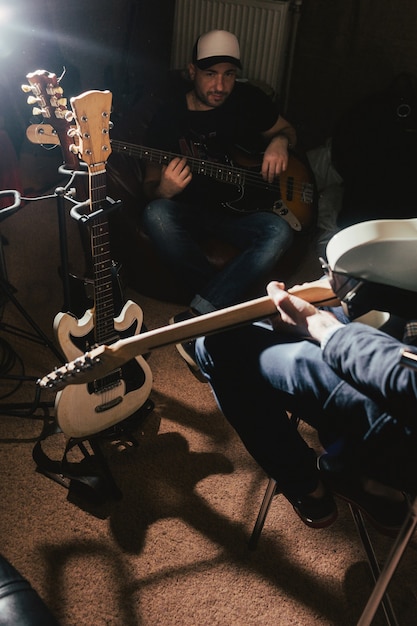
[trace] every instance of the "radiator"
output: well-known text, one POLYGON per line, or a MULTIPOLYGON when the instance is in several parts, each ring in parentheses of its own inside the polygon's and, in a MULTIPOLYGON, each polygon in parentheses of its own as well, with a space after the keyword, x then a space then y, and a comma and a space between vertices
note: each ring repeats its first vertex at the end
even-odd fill
POLYGON ((276 93, 281 93, 285 70, 287 49, 290 32, 291 13, 290 9, 291 1, 263 0, 176 0, 171 58, 171 69, 185 69, 190 61, 191 51, 197 37, 202 33, 212 29, 228 30, 236 34, 240 43, 243 69, 242 78, 266 84, 276 93))

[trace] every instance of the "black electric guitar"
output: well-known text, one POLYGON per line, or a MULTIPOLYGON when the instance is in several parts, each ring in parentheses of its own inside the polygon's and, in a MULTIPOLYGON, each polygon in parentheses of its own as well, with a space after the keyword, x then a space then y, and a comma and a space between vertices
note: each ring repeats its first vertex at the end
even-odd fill
MULTIPOLYGON (((76 124, 77 146, 72 148, 86 164, 88 169, 89 191, 88 209, 91 214, 99 214, 91 222, 90 228, 93 275, 94 307, 86 311, 83 317, 78 320, 70 313, 59 313, 54 320, 54 330, 65 357, 70 361, 83 354, 88 347, 103 343, 111 345, 122 338, 140 333, 143 315, 140 307, 131 301, 127 301, 119 315, 115 316, 113 277, 108 220, 105 212, 106 202, 106 162, 110 153, 109 126, 112 95, 109 91, 90 91, 70 100, 76 124)), ((147 400, 152 386, 152 373, 145 359, 139 356, 126 361, 122 367, 115 367, 103 377, 93 379, 86 385, 79 387, 70 386, 58 393, 56 399, 56 415, 59 426, 67 437, 84 438, 113 426, 138 411, 147 400)))
MULTIPOLYGON (((259 211, 272 211, 287 221, 294 230, 299 231, 305 230, 314 223, 316 198, 313 176, 305 165, 295 155, 290 154, 287 170, 271 183, 265 182, 260 173, 260 161, 247 156, 242 152, 236 151, 235 160, 245 166, 243 167, 187 157, 187 162, 193 174, 203 176, 216 182, 220 189, 215 191, 215 196, 229 200, 221 199, 220 204, 230 210, 241 213, 247 213, 259 211)), ((112 140, 112 148, 115 152, 124 153, 130 156, 162 165, 167 163, 173 158, 180 155, 138 145, 112 140)), ((47 125, 34 125, 27 129, 27 136, 32 143, 55 144, 58 140, 56 133, 47 125)))

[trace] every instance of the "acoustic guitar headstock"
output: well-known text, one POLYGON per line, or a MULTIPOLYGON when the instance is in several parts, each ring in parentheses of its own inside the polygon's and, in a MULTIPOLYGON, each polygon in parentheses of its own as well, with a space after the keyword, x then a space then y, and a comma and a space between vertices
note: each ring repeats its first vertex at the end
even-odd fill
POLYGON ((112 102, 112 94, 109 90, 104 91, 92 90, 84 93, 79 96, 71 98, 71 105, 76 126, 77 147, 75 148, 82 159, 90 169, 98 165, 106 162, 111 153, 111 148, 109 132, 111 125, 110 118, 112 102))

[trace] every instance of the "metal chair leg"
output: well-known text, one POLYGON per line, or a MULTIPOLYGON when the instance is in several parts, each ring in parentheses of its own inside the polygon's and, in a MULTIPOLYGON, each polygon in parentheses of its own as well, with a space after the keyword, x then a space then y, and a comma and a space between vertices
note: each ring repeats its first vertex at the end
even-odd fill
MULTIPOLYGON (((367 556, 368 563, 370 568, 374 583, 376 583, 381 571, 378 561, 365 524, 363 516, 360 510, 351 504, 349 504, 349 507, 365 552, 367 556)), ((398 626, 398 622, 388 594, 386 592, 381 603, 382 608, 384 612, 385 618, 388 626, 398 626)))
MULTIPOLYGON (((384 568, 381 570, 374 551, 361 511, 356 507, 349 505, 359 536, 366 554, 375 586, 357 626, 370 626, 380 603, 384 612, 385 618, 388 626, 398 626, 398 622, 389 597, 386 591, 388 585, 417 525, 417 496, 411 506, 410 512, 393 546, 384 568)), ((252 550, 256 549, 261 534, 273 499, 277 492, 277 484, 274 478, 269 478, 268 483, 255 524, 247 546, 252 550)))
POLYGON ((409 513, 393 545, 383 568, 378 578, 359 621, 356 626, 370 626, 372 621, 395 571, 415 530, 417 523, 417 496, 411 505, 409 513))
POLYGON ((248 544, 249 549, 253 550, 257 547, 258 541, 264 525, 272 500, 276 493, 276 480, 270 477, 263 500, 258 514, 256 522, 250 538, 248 544))

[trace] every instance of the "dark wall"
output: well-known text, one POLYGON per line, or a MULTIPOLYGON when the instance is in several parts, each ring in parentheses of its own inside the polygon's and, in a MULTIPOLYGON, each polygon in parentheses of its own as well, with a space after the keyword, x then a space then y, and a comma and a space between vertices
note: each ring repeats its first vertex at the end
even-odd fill
POLYGON ((20 88, 27 74, 42 68, 59 76, 66 69, 61 84, 68 99, 89 89, 110 89, 113 94, 113 101, 116 107, 129 108, 169 65, 174 4, 173 0, 72 0, 68 3, 60 0, 15 0, 11 9, 10 21, 0 27, 0 109, 11 111, 15 122, 7 125, 15 131, 12 135, 22 135, 29 121, 31 111, 20 88), (5 32, 9 41, 8 46, 3 46, 1 37, 5 32))
MULTIPOLYGON (((10 25, 13 46, 8 56, 0 49, 0 75, 1 99, 10 105, 22 128, 29 123, 29 109, 20 87, 27 73, 42 68, 60 74, 65 65, 67 73, 62 83, 67 97, 89 89, 111 89, 117 106, 129 108, 169 66, 174 0, 75 0, 68 3, 57 0, 16 0, 12 4, 15 16, 10 25)), ((318 144, 330 134, 335 120, 353 103, 364 96, 382 88, 398 73, 404 71, 416 73, 417 43, 415 28, 417 21, 417 1, 408 0, 304 0, 300 17, 287 115, 297 126, 302 139, 307 146, 318 144)))
POLYGON ((302 8, 295 51, 288 115, 299 126, 299 132, 307 144, 315 145, 330 135, 335 121, 354 103, 368 95, 385 88, 398 73, 407 72, 417 75, 417 1, 408 0, 304 0, 302 8))

